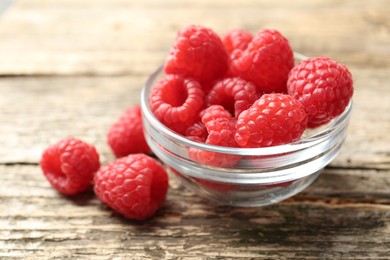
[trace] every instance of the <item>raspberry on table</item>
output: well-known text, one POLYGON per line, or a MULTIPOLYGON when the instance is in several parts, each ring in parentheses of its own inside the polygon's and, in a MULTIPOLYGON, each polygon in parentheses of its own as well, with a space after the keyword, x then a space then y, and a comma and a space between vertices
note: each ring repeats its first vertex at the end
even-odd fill
POLYGON ((222 38, 223 43, 228 53, 231 54, 234 50, 238 49, 241 50, 245 50, 253 38, 253 36, 250 32, 240 29, 234 29, 224 34, 222 38))
POLYGON ((122 157, 134 153, 150 153, 151 151, 145 139, 143 131, 143 126, 141 109, 139 105, 134 105, 134 106, 127 108, 120 116, 117 120, 111 127, 107 135, 107 142, 116 156, 117 157, 122 157))
POLYGON ((307 116, 301 103, 289 95, 278 93, 272 94, 265 94, 248 109, 241 113, 237 120, 236 127, 237 131, 235 138, 238 144, 242 147, 246 147, 250 148, 274 146, 293 142, 299 139, 307 127, 307 116))
POLYGON ((207 84, 223 76, 227 70, 228 66, 228 55, 220 37, 211 29, 198 25, 191 25, 180 30, 173 46, 165 63, 164 70, 166 74, 178 74, 195 79, 202 84, 207 84))
POLYGON ((221 105, 236 118, 243 111, 247 109, 258 99, 258 95, 256 91, 256 86, 252 83, 236 77, 234 78, 228 78, 218 81, 212 88, 206 97, 206 106, 217 105, 221 105))
POLYGON ((287 93, 286 84, 289 72, 294 66, 293 52, 287 39, 279 32, 275 30, 266 29, 255 35, 245 50, 235 49, 231 55, 231 63, 230 70, 232 74, 248 81, 252 82, 256 85, 260 92, 269 93, 275 92, 282 93, 287 93))
POLYGON ((287 83, 288 93, 298 100, 303 104, 305 110, 308 115, 308 121, 309 127, 315 127, 326 123, 342 113, 350 101, 353 94, 353 81, 351 73, 346 66, 331 59, 326 57, 309 58, 301 62, 291 70, 287 83))
MULTIPOLYGON (((238 146, 234 138, 235 132, 235 122, 230 113, 221 106, 219 105, 213 105, 203 110, 201 120, 207 130, 207 137, 205 143, 218 146, 231 147, 236 147, 238 146)), ((203 150, 195 148, 189 148, 189 154, 190 158, 198 162, 213 166, 224 167, 229 167, 234 165, 241 158, 237 155, 225 154, 203 150)), ((192 136, 191 139, 197 142, 201 142, 203 140, 196 136, 192 136)))
POLYGON ((94 146, 93 146, 75 138, 65 138, 47 148, 43 153, 40 162, 40 166, 45 176, 53 188, 65 195, 74 195, 82 192, 86 190, 91 186, 94 174, 99 169, 100 165, 99 156, 94 146))
POLYGON ((160 122, 172 130, 180 134, 184 135, 187 128, 189 127, 199 120, 199 113, 204 105, 204 95, 200 85, 197 81, 183 77, 179 75, 167 75, 166 77, 159 80, 153 87, 149 100, 150 107, 153 113, 160 122))
POLYGON ((168 177, 166 172, 162 165, 152 158, 144 154, 131 154, 125 157, 120 158, 109 164, 101 167, 94 177, 94 191, 98 198, 104 203, 128 219, 139 220, 143 220, 149 218, 155 214, 157 210, 161 207, 165 199, 168 189, 168 177))

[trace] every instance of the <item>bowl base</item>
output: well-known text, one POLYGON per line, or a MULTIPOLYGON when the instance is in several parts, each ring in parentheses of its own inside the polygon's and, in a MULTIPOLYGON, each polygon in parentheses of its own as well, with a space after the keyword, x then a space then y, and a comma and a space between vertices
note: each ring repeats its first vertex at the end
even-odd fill
POLYGON ((300 192, 306 188, 316 180, 322 170, 316 172, 308 176, 298 180, 274 184, 235 184, 216 182, 198 178, 190 177, 171 169, 171 171, 184 186, 189 188, 197 195, 213 203, 220 205, 239 207, 259 207, 277 203, 290 197, 300 192))

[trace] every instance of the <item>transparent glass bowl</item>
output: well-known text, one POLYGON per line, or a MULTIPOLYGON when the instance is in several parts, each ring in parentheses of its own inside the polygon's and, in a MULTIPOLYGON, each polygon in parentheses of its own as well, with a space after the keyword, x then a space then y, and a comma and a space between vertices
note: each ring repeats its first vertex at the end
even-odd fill
MULTIPOLYGON (((320 173, 338 154, 346 136, 352 106, 350 102, 345 111, 326 125, 319 128, 306 131, 302 139, 293 143, 278 146, 262 148, 238 148, 222 147, 195 142, 175 133, 158 121, 151 111, 148 100, 154 83, 163 74, 161 68, 150 76, 142 90, 140 100, 142 111, 145 137, 151 149, 158 158, 163 161, 185 186, 192 189, 197 194, 209 200, 225 205, 251 207, 261 206, 279 202, 300 192, 312 183, 320 173), (219 167, 199 163, 191 158, 190 151, 196 149, 212 152, 217 156, 231 155, 235 162, 233 166, 219 167)), ((299 54, 295 54, 296 59, 300 60, 306 58, 299 54)))

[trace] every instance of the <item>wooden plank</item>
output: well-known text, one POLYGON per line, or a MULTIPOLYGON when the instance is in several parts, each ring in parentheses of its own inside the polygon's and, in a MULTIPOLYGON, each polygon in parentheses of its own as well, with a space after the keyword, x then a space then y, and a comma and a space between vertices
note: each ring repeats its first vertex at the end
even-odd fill
POLYGON ((389 153, 387 130, 389 126, 388 114, 380 111, 387 111, 389 94, 382 83, 387 78, 387 71, 353 68, 356 81, 354 116, 351 122, 349 137, 340 155, 312 186, 300 194, 280 204, 257 209, 216 207, 196 196, 171 178, 170 191, 165 205, 155 218, 143 223, 135 223, 123 219, 101 205, 91 192, 69 199, 58 195, 45 180, 37 164, 42 151, 48 144, 68 135, 72 135, 96 144, 102 155, 102 163, 110 162, 113 157, 105 142, 105 134, 109 126, 124 108, 137 102, 139 91, 146 77, 13 77, 0 79, 0 106, 2 110, 0 117, 0 184, 0 257, 9 257, 29 259, 48 258, 110 259, 131 254, 136 259, 160 259, 235 258, 281 257, 296 258, 310 257, 327 258, 366 258, 385 259, 389 257, 390 208, 389 153))
MULTIPOLYGON (((352 201, 340 204, 331 200, 313 200, 311 192, 276 205, 255 209, 217 207, 204 201, 189 191, 185 190, 172 179, 170 192, 164 205, 155 218, 142 223, 137 223, 123 219, 99 203, 91 191, 70 199, 62 196, 55 192, 44 179, 37 166, 0 166, 0 176, 3 187, 0 191, 0 257, 11 257, 27 259, 50 258, 58 259, 68 257, 83 259, 91 257, 98 259, 109 259, 131 255, 137 259, 146 258, 150 259, 207 258, 229 258, 238 257, 242 259, 261 257, 289 257, 350 258, 359 259, 366 258, 385 259, 390 257, 388 249, 390 245, 390 195, 388 189, 386 204, 374 204, 352 201)), ((332 185, 332 173, 326 173, 320 178, 322 183, 332 185)), ((340 186, 334 188, 346 193, 352 187, 347 184, 344 188, 340 186)), ((321 190, 321 185, 315 184, 311 191, 321 190)), ((380 179, 376 184, 381 185, 380 179)), ((349 197, 344 194, 343 198, 349 197)))
MULTIPOLYGON (((47 145, 67 136, 74 136, 96 144, 103 155, 103 161, 111 159, 111 154, 105 142, 106 134, 110 126, 125 108, 138 102, 140 90, 148 77, 137 77, 126 76, 122 77, 49 77, 1 78, 0 83, 0 106, 2 110, 0 117, 0 163, 38 163, 42 151, 47 145)), ((349 134, 341 153, 332 165, 338 167, 365 168, 369 170, 388 170, 390 166, 390 137, 388 133, 390 129, 390 114, 385 112, 390 110, 390 93, 386 90, 388 75, 387 69, 367 69, 351 68, 355 78, 355 89, 353 113, 349 130, 349 134)))
POLYGON ((213 259, 237 258, 241 259, 276 258, 313 258, 327 259, 342 258, 365 259, 389 259, 388 248, 390 244, 388 238, 388 217, 385 210, 352 207, 338 208, 302 205, 295 208, 282 205, 255 210, 241 211, 233 208, 229 214, 222 214, 228 209, 205 207, 200 208, 192 207, 191 211, 174 215, 181 209, 164 208, 172 214, 161 214, 149 223, 138 224, 130 223, 116 217, 110 217, 108 212, 104 216, 66 217, 62 219, 57 217, 31 217, 27 219, 19 218, 14 221, 15 225, 26 224, 20 230, 2 231, 0 257, 11 257, 27 259, 62 259, 66 258, 89 259, 111 259, 129 257, 133 259, 213 259), (200 214, 206 214, 203 219, 198 218, 200 214), (34 229, 29 228, 30 224, 37 225, 34 229), (305 219, 309 210, 310 220, 305 219))
POLYGON ((62 77, 24 78, 12 77, 0 79, 0 105, 1 109, 0 118, 0 163, 37 163, 43 150, 47 145, 67 136, 74 136, 96 145, 103 155, 102 161, 107 161, 106 156, 111 156, 105 143, 107 130, 125 108, 138 102, 140 90, 146 78, 134 77, 62 77))
POLYGON ((282 1, 272 4, 267 1, 194 1, 184 4, 179 1, 160 2, 151 0, 141 4, 134 1, 82 1, 56 1, 56 2, 37 0, 33 1, 17 1, 10 12, 6 13, 0 24, 0 75, 119 75, 135 74, 147 75, 153 68, 162 63, 175 37, 177 30, 188 24, 195 23, 211 27, 221 34, 232 28, 244 28, 254 33, 265 27, 278 29, 289 38, 294 50, 311 56, 326 55, 350 65, 369 67, 388 68, 390 48, 389 40, 390 8, 386 1, 343 1, 337 5, 328 1, 314 1, 310 4, 305 1, 282 1))

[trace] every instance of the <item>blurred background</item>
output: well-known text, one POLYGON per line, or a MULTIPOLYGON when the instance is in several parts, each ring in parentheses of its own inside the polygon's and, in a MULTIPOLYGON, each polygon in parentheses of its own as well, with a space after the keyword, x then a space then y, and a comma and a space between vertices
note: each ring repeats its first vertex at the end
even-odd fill
POLYGON ((1 0, 0 43, 0 75, 7 75, 101 75, 148 74, 161 64, 179 29, 189 24, 200 24, 211 28, 221 34, 233 28, 242 28, 255 33, 264 28, 274 28, 279 30, 289 39, 294 50, 310 56, 326 55, 352 66, 374 66, 381 67, 388 66, 388 58, 389 2, 385 0, 359 1, 354 0, 276 1, 259 1, 247 0, 233 1, 217 0, 213 1, 201 0, 178 1, 174 0, 159 1, 153 0, 136 1, 132 0, 56 0, 1 0))

